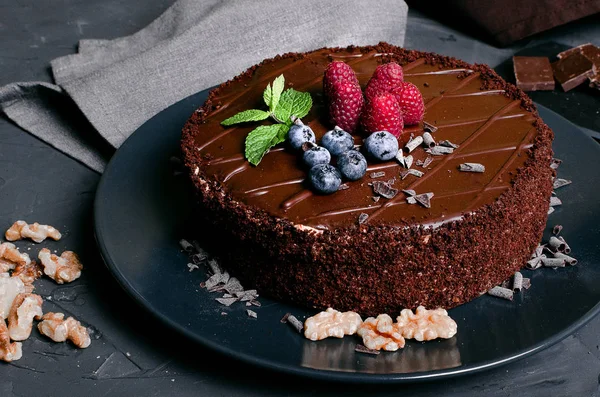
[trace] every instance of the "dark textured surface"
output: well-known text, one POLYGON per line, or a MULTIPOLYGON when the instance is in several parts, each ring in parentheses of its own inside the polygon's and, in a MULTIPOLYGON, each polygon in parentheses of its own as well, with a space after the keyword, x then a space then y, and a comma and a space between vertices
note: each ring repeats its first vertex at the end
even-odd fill
MULTIPOLYGON (((68 248, 80 253, 86 267, 82 279, 71 286, 57 287, 46 279, 38 283, 38 292, 59 298, 45 304, 46 310, 59 306, 98 329, 101 335, 87 351, 79 352, 66 345, 53 345, 35 335, 25 344, 26 358, 11 365, 0 365, 0 396, 127 395, 219 395, 228 396, 329 395, 342 392, 351 396, 371 393, 384 396, 399 395, 398 387, 361 387, 343 388, 339 385, 304 381, 239 364, 196 346, 168 330, 136 305, 120 288, 102 264, 93 240, 91 212, 93 197, 99 176, 5 121, 0 119, 0 229, 8 227, 16 217, 54 224, 67 234, 62 241, 47 246, 58 249, 68 248)), ((112 38, 133 33, 159 15, 172 1, 111 0, 67 1, 63 2, 23 0, 18 2, 0 1, 0 84, 25 80, 49 80, 48 62, 55 57, 73 52, 79 38, 112 38)), ((467 396, 476 395, 499 396, 599 396, 598 377, 600 370, 600 318, 596 318, 575 334, 548 350, 514 364, 475 376, 430 384, 403 386, 401 391, 414 396, 467 396)), ((496 49, 412 12, 409 17, 406 46, 455 56, 469 62, 480 62, 496 66, 519 50, 552 40, 571 46, 591 41, 598 45, 600 26, 596 17, 556 29, 510 48, 496 49)), ((577 89, 566 94, 556 90, 542 99, 537 94, 534 99, 581 125, 596 131, 600 129, 598 99, 582 102, 577 89)))

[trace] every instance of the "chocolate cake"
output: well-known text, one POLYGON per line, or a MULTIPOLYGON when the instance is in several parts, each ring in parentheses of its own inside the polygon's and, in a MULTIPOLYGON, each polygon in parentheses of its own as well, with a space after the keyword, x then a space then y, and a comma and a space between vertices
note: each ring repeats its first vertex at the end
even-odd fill
MULTIPOLYGON (((228 248, 219 250, 229 271, 264 295, 310 307, 357 311, 362 314, 397 313, 401 308, 438 307, 450 308, 472 300, 521 269, 543 235, 551 193, 553 172, 550 168, 553 133, 540 118, 531 100, 519 89, 503 80, 486 65, 472 65, 450 57, 404 49, 382 43, 376 46, 321 49, 306 53, 290 53, 266 60, 211 91, 206 102, 190 118, 183 129, 182 150, 198 198, 198 220, 213 239, 228 248), (460 145, 453 153, 434 157, 427 167, 412 166, 425 174, 421 177, 398 177, 404 169, 396 160, 369 164, 366 177, 346 184, 348 188, 327 196, 314 193, 305 180, 307 173, 298 156, 282 144, 272 149, 256 167, 244 159, 244 139, 258 123, 224 127, 220 122, 242 110, 264 108, 262 90, 277 76, 284 73, 286 86, 312 94, 313 108, 302 121, 313 129, 318 139, 333 127, 328 121, 322 80, 325 67, 333 60, 345 60, 355 71, 363 88, 378 64, 394 61, 403 66, 405 79, 415 84, 423 95, 426 108, 424 121, 438 128, 433 137, 460 145), (374 199, 372 182, 393 180, 395 189, 414 189, 417 194, 433 192, 429 207, 407 203, 407 193, 401 192, 391 199, 374 199), (459 172, 460 163, 482 163, 485 173, 459 172), (382 178, 370 179, 370 173, 384 171, 382 178)), ((405 128, 401 141, 423 133, 423 124, 405 128)), ((421 146, 411 153, 417 162, 429 156, 421 146)), ((357 134, 354 142, 360 144, 363 138, 357 134)))

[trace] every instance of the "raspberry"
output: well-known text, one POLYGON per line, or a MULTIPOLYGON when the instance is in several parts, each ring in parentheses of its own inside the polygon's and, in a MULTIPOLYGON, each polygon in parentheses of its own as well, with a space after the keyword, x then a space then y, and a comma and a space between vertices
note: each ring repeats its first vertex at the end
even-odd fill
POLYGON ((339 61, 334 61, 329 64, 326 69, 324 73, 323 84, 325 94, 329 97, 332 93, 332 86, 337 82, 349 82, 359 86, 359 83, 355 73, 351 67, 347 64, 343 62, 339 61))
POLYGON ((356 129, 364 103, 364 100, 360 86, 352 82, 337 82, 331 85, 331 93, 329 97, 329 114, 332 125, 336 125, 348 132, 353 133, 356 129))
POLYGON ((395 96, 389 93, 385 93, 375 97, 371 100, 367 101, 361 120, 364 130, 369 133, 380 131, 387 131, 397 137, 399 137, 403 130, 403 119, 400 110, 400 106, 395 96))
POLYGON ((368 101, 378 95, 389 92, 394 88, 400 85, 403 81, 403 68, 397 64, 392 62, 378 66, 369 81, 365 90, 365 94, 368 101))
POLYGON ((413 84, 409 82, 403 82, 392 91, 398 102, 403 116, 403 120, 406 125, 412 125, 417 124, 423 120, 424 114, 424 102, 421 94, 418 88, 413 84))

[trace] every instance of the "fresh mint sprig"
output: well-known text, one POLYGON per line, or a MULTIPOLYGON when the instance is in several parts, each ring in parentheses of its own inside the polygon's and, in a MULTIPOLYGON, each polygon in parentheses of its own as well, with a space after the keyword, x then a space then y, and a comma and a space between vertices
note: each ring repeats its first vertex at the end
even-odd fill
POLYGON ((265 120, 270 117, 278 124, 262 125, 249 132, 245 142, 245 156, 251 164, 258 165, 266 153, 274 146, 285 141, 289 129, 296 119, 306 116, 312 107, 312 99, 309 93, 297 91, 291 88, 284 91, 285 83, 284 76, 280 75, 271 83, 267 85, 263 94, 263 99, 269 110, 254 109, 243 111, 222 121, 221 125, 228 126, 240 123, 265 120))

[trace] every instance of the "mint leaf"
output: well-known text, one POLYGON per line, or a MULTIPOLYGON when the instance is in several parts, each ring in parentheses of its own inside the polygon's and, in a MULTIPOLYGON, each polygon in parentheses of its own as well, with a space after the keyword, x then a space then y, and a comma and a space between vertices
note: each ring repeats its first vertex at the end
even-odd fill
POLYGON ((252 110, 248 110, 240 112, 233 116, 226 119, 221 122, 222 125, 227 126, 234 124, 245 122, 254 121, 258 121, 267 119, 270 115, 270 113, 265 111, 253 109, 252 110))
POLYGON ((276 118, 287 125, 293 124, 290 118, 292 115, 301 118, 307 115, 312 105, 312 98, 308 92, 300 92, 291 88, 284 91, 274 112, 276 118))
POLYGON ((274 111, 278 105, 282 93, 285 85, 285 80, 283 74, 279 76, 273 81, 272 86, 272 96, 271 103, 269 107, 270 111, 274 111))
POLYGON ((258 165, 266 153, 275 145, 284 141, 289 127, 282 124, 273 124, 275 125, 260 126, 250 132, 246 138, 245 145, 245 155, 249 162, 254 165, 258 165))
POLYGON ((263 97, 264 101, 267 106, 272 111, 271 107, 272 95, 272 88, 270 82, 266 87, 263 93, 263 97))

